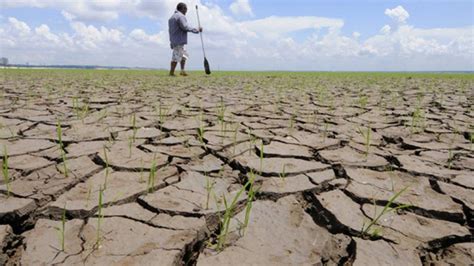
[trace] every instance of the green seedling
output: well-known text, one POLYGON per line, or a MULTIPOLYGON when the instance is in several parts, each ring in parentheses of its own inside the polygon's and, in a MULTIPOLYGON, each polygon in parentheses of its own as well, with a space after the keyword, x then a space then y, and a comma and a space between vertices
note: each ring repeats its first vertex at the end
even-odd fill
POLYGON ((58 119, 56 130, 59 143, 59 147, 61 154, 63 166, 64 173, 65 177, 68 177, 68 172, 66 160, 66 156, 63 142, 62 141, 62 128, 59 120, 58 119))
POLYGON ((207 193, 206 202, 206 210, 209 209, 209 202, 211 193, 213 190, 215 183, 216 182, 211 181, 210 177, 206 174, 205 173, 206 179, 206 189, 207 193))
POLYGON ((425 122, 425 117, 424 112, 420 106, 421 105, 417 105, 412 115, 411 130, 412 133, 416 133, 420 132, 424 130, 425 122))
POLYGON ((166 116, 168 115, 169 109, 163 108, 161 103, 158 108, 159 122, 159 126, 161 131, 162 129, 162 127, 165 122, 166 116))
POLYGON ((84 122, 84 120, 87 116, 89 112, 89 105, 86 103, 84 103, 81 109, 82 109, 81 112, 81 118, 83 124, 84 122))
POLYGON ((221 125, 221 131, 223 131, 223 127, 225 118, 225 115, 226 107, 223 100, 223 97, 221 97, 220 100, 220 104, 217 110, 217 116, 218 120, 221 125))
POLYGON ((263 170, 263 160, 264 152, 263 148, 264 150, 264 145, 263 140, 261 140, 260 151, 259 158, 260 156, 260 174, 262 174, 263 170))
POLYGON ((2 161, 2 170, 5 186, 6 184, 7 192, 7 198, 10 196, 11 190, 10 178, 9 173, 8 158, 8 154, 6 145, 4 145, 4 151, 2 161))
POLYGON ((223 217, 221 221, 220 232, 217 238, 217 250, 221 250, 224 248, 229 229, 230 222, 236 207, 237 203, 238 200, 241 194, 245 191, 245 187, 250 183, 248 181, 247 184, 242 187, 235 196, 231 203, 229 204, 228 204, 226 199, 224 195, 223 194, 223 198, 225 209, 225 211, 223 217))
POLYGON ((132 132, 132 137, 133 143, 135 143, 136 137, 136 136, 138 129, 136 126, 136 116, 135 112, 132 116, 131 121, 132 130, 133 134, 132 132))
POLYGON ((100 186, 99 191, 98 211, 97 228, 96 237, 96 241, 95 246, 98 250, 100 248, 100 244, 101 240, 100 230, 103 218, 102 210, 103 208, 103 191, 102 186, 100 186))
POLYGON ((283 172, 279 173, 279 176, 280 180, 285 180, 286 176, 286 164, 283 164, 282 171, 283 172))
POLYGON ((104 186, 104 190, 106 190, 107 186, 107 182, 109 174, 110 169, 109 166, 109 162, 107 152, 107 150, 105 146, 103 147, 104 153, 104 157, 106 166, 105 169, 105 175, 104 186))
POLYGON ((245 230, 247 227, 249 222, 250 214, 252 208, 252 204, 255 197, 256 189, 255 191, 254 187, 255 176, 252 170, 249 175, 249 180, 248 182, 250 186, 249 189, 246 204, 245 211, 245 215, 243 227, 243 234, 245 234, 245 230))
MULTIPOLYGON (((398 198, 407 190, 409 186, 407 186, 401 190, 397 193, 392 196, 379 214, 375 215, 374 214, 375 218, 371 219, 371 221, 367 224, 364 222, 363 226, 361 231, 362 235, 368 235, 370 231, 378 222, 383 216, 391 212, 394 212, 398 210, 409 208, 412 205, 404 204, 394 207, 392 207, 393 202, 398 198)), ((378 236, 375 234, 379 234, 375 231, 372 231, 371 234, 373 236, 378 236)), ((374 207, 376 206, 374 201, 374 207)))
POLYGON ((60 249, 63 253, 65 250, 65 234, 66 216, 66 205, 65 203, 63 210, 61 218, 61 227, 57 227, 55 228, 58 232, 58 238, 60 243, 61 249, 60 249))
POLYGON ((369 153, 371 137, 371 130, 372 132, 370 125, 368 125, 366 130, 365 132, 360 128, 358 128, 359 135, 360 134, 361 134, 365 141, 365 145, 366 149, 365 153, 365 157, 368 157, 369 153))
POLYGON ((368 97, 365 95, 360 95, 358 101, 358 102, 360 106, 360 107, 365 108, 367 105, 368 101, 368 97))
POLYGON ((77 118, 79 119, 80 117, 79 105, 77 96, 74 96, 72 100, 73 110, 77 118))
POLYGON ((156 168, 156 164, 155 157, 152 162, 148 179, 147 188, 147 192, 149 193, 153 192, 154 186, 155 188, 155 184, 156 168))
POLYGON ((249 155, 251 155, 254 150, 254 146, 256 145, 257 139, 252 133, 252 131, 253 130, 249 129, 248 136, 250 140, 249 145, 249 155))

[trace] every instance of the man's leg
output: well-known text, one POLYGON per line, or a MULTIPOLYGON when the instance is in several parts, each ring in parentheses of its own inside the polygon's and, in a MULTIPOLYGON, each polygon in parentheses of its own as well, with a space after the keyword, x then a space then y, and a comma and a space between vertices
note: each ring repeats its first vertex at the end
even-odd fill
POLYGON ((187 76, 187 73, 185 71, 185 67, 186 61, 189 55, 188 54, 184 46, 183 46, 180 51, 182 57, 180 63, 181 68, 181 72, 180 75, 185 76, 187 76))
POLYGON ((186 60, 183 56, 183 58, 180 62, 181 71, 180 75, 187 76, 187 72, 186 74, 185 69, 186 60))
POLYGON ((170 73, 169 74, 170 76, 174 76, 176 74, 174 74, 177 64, 177 62, 171 61, 170 73))

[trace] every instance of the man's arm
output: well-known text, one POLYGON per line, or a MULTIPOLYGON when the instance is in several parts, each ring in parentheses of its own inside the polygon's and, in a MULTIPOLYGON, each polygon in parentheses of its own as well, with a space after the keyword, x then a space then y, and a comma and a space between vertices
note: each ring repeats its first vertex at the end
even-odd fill
POLYGON ((190 27, 187 23, 187 21, 185 17, 183 16, 179 16, 178 20, 178 24, 180 28, 184 31, 196 33, 199 33, 199 29, 190 27))

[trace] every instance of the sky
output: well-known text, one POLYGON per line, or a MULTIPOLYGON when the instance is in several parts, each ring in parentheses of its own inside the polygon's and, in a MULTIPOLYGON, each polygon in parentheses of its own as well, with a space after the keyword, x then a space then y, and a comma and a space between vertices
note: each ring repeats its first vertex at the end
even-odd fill
MULTIPOLYGON (((360 0, 211 0, 207 1, 189 0, 187 19, 190 26, 197 26, 195 5, 199 5, 206 55, 213 70, 367 71, 474 71, 474 1, 448 0, 360 0)), ((171 57, 167 21, 174 11, 179 1, 165 0, 2 0, 0 4, 0 57, 7 57, 10 63, 95 65, 162 68, 168 68, 171 57)), ((187 49, 190 55, 188 69, 202 69, 203 55, 199 35, 189 33, 187 49)))

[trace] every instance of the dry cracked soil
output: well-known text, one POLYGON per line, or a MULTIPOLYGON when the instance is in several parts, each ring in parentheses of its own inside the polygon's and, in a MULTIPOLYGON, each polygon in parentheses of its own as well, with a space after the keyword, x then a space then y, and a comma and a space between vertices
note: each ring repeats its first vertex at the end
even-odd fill
POLYGON ((474 258, 474 197, 473 110, 474 88, 472 75, 299 73, 219 73, 208 78, 195 73, 186 78, 170 78, 159 72, 129 71, 1 70, 0 91, 0 141, 3 177, 0 181, 0 265, 364 265, 472 265, 474 258))

